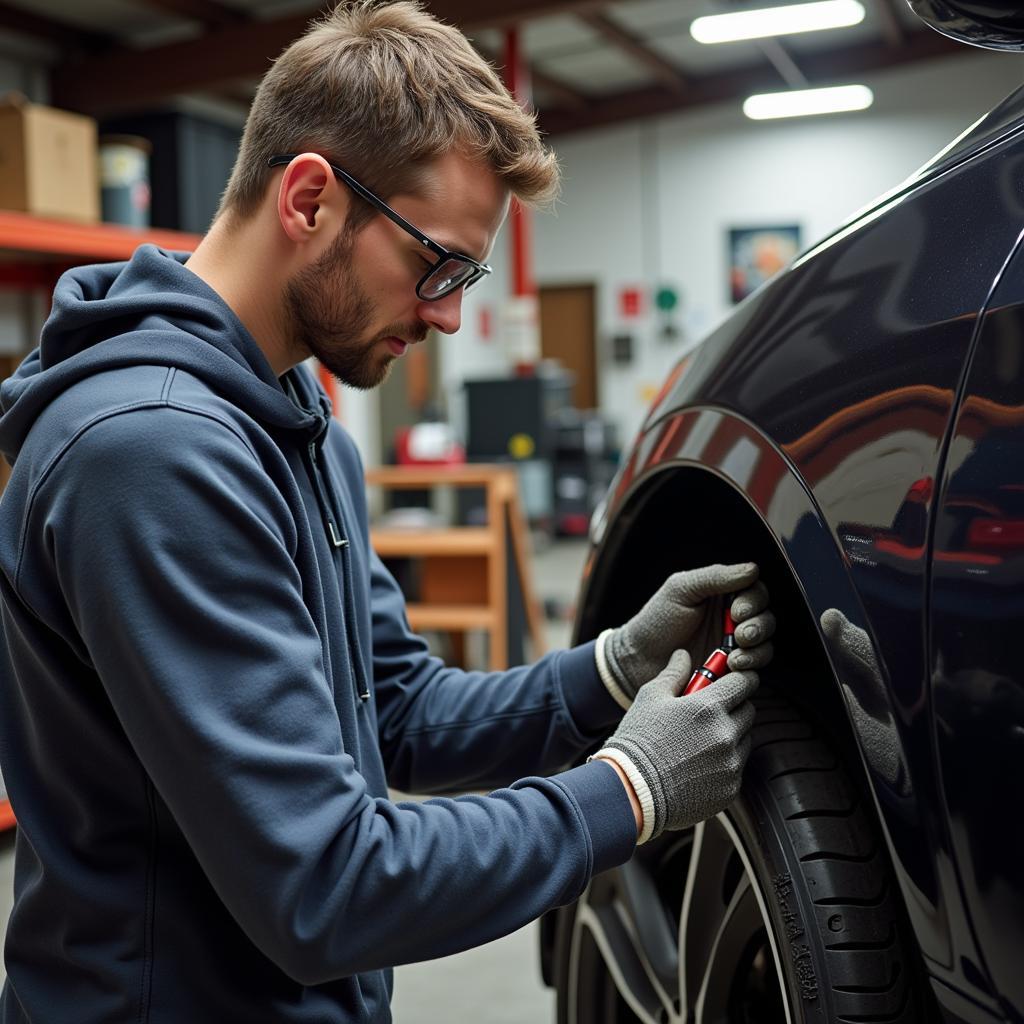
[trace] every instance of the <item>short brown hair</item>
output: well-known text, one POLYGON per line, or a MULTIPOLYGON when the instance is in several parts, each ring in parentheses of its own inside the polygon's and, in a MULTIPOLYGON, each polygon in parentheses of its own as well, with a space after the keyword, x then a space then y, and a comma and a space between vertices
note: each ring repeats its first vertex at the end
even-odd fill
MULTIPOLYGON (((558 189, 559 173, 555 155, 541 142, 534 117, 519 106, 493 70, 458 29, 440 22, 414 1, 347 0, 318 22, 279 56, 259 86, 244 129, 239 154, 218 211, 246 218, 254 214, 262 201, 271 171, 266 164, 273 154, 314 151, 334 161, 384 198, 414 189, 425 164, 455 149, 487 164, 512 193, 529 205, 551 200, 558 189)), ((355 206, 356 220, 367 220, 372 213, 366 203, 355 206)))

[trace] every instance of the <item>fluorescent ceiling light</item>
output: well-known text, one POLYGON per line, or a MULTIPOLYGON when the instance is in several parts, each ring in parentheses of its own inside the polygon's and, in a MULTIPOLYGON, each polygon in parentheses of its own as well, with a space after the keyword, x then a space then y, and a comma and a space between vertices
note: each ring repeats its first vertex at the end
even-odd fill
POLYGON ((853 111, 865 109, 873 104, 873 93, 868 87, 860 85, 791 91, 750 96, 743 104, 743 111, 749 118, 757 120, 853 111))
POLYGON ((711 44, 852 26, 861 22, 865 15, 864 6, 857 0, 824 0, 817 2, 738 12, 697 18, 691 25, 691 34, 699 43, 711 44))

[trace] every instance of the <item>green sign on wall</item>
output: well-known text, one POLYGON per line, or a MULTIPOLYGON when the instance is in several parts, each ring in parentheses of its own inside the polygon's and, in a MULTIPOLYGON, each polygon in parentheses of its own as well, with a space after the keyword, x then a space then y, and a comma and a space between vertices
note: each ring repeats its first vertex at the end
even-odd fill
POLYGON ((659 310, 667 313, 673 311, 677 306, 679 302, 679 296, 674 288, 667 286, 663 286, 656 291, 655 304, 659 310))

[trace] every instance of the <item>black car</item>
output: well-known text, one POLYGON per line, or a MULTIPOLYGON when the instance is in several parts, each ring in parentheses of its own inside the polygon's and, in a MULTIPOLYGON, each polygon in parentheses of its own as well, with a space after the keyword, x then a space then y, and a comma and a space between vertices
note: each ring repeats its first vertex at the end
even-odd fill
MULTIPOLYGON (((595 878, 579 901, 542 921, 543 972, 558 993, 558 1021, 568 1024, 646 1021, 742 1024, 797 1022, 1024 1022, 1024 88, 1012 95, 914 177, 807 252, 737 308, 731 318, 670 374, 595 521, 576 623, 577 642, 628 619, 673 569, 753 559, 760 563, 779 622, 774 663, 762 673, 754 745, 740 799, 716 818, 641 847, 628 865, 595 878)), ((936 28, 966 41, 1006 48, 1024 48, 1024 15, 1006 6, 916 1, 911 5, 936 28)))

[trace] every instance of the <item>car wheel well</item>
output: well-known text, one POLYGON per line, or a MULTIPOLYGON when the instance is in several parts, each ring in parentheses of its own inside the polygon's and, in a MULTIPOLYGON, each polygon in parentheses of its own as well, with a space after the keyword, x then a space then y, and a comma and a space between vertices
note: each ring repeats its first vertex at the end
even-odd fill
MULTIPOLYGON (((861 789, 869 805, 873 805, 865 772, 843 698, 804 595, 775 535, 745 498, 731 483, 702 468, 672 466, 650 475, 635 488, 609 526, 581 596, 575 630, 575 643, 593 639, 605 628, 617 626, 634 614, 671 572, 719 562, 756 561, 767 586, 778 623, 773 663, 761 673, 764 684, 794 703, 821 731, 845 763, 851 781, 861 789), (830 680, 832 685, 808 687, 806 681, 830 680)), ((557 914, 548 913, 541 920, 541 967, 545 985, 554 986, 553 965, 557 914)))
POLYGON ((867 779, 844 700, 797 578, 773 532, 740 492, 722 477, 694 467, 671 467, 651 475, 630 497, 627 505, 612 523, 599 560, 593 567, 577 623, 577 643, 595 637, 602 629, 620 624, 637 611, 670 572, 714 563, 756 561, 769 591, 778 624, 773 662, 762 674, 763 682, 795 704, 824 730, 867 795, 867 779), (831 680, 833 685, 820 685, 820 680, 831 680))

